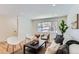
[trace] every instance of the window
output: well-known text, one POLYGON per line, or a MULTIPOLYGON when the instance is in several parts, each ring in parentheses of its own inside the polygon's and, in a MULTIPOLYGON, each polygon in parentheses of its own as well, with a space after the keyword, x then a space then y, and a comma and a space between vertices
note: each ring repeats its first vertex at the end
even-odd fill
POLYGON ((59 25, 59 24, 62 19, 66 21, 67 17, 68 16, 64 16, 60 17, 49 18, 45 19, 47 18, 43 19, 37 19, 32 21, 32 29, 33 27, 32 31, 33 33, 40 32, 48 32, 53 33, 54 32, 58 32, 58 34, 60 34, 59 25))
POLYGON ((51 22, 40 22, 42 23, 38 23, 37 26, 37 31, 40 32, 46 32, 50 31, 51 27, 51 22))
POLYGON ((55 30, 59 27, 57 27, 57 22, 41 22, 37 24, 37 31, 40 32, 46 32, 53 31, 57 31, 55 30))

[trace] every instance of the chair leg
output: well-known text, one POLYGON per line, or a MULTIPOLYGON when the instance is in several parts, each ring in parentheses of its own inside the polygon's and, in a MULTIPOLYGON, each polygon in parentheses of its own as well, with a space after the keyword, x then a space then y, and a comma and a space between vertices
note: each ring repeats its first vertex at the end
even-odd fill
POLYGON ((24 39, 23 44, 26 44, 26 40, 25 41, 24 39))
POLYGON ((12 52, 14 55, 14 49, 15 45, 12 45, 12 52))
POLYGON ((19 45, 22 50, 21 42, 19 45))
POLYGON ((45 49, 47 46, 47 40, 45 43, 45 49))
POLYGON ((8 51, 9 45, 8 43, 7 47, 7 51, 8 51))
POLYGON ((25 39, 25 43, 26 45, 26 41, 25 39))

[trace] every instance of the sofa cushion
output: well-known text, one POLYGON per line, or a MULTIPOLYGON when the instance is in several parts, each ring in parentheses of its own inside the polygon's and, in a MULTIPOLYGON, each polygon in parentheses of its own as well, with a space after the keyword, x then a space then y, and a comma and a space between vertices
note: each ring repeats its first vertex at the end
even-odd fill
POLYGON ((69 50, 71 55, 72 54, 79 54, 79 45, 77 44, 74 44, 70 45, 69 50))

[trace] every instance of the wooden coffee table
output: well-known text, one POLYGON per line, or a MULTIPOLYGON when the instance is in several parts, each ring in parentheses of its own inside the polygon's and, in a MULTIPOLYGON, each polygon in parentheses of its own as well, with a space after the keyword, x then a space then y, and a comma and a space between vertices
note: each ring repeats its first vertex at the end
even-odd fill
POLYGON ((23 46, 23 52, 25 55, 26 47, 27 47, 34 51, 34 52, 38 52, 39 48, 40 49, 44 44, 46 49, 46 40, 39 40, 39 43, 33 46, 32 44, 31 46, 31 42, 28 43, 23 46))

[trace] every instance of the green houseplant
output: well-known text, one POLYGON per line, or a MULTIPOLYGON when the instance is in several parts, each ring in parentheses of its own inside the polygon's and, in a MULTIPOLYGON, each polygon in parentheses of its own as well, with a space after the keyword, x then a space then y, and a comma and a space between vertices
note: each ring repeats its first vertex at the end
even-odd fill
POLYGON ((66 31, 68 28, 68 27, 64 20, 62 20, 59 26, 59 28, 61 32, 62 36, 63 36, 66 31))
POLYGON ((61 46, 63 43, 64 37, 63 36, 66 31, 68 28, 68 27, 64 20, 62 20, 59 26, 59 28, 61 32, 62 35, 56 35, 55 41, 56 43, 60 43, 61 46))

